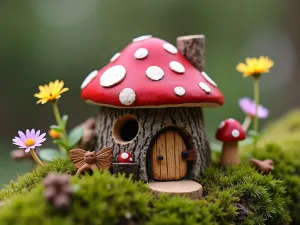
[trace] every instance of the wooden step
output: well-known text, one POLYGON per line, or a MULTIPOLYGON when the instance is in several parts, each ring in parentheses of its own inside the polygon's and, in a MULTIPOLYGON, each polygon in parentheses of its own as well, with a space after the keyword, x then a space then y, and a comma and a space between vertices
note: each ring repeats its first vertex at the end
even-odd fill
POLYGON ((188 197, 192 199, 198 199, 202 198, 203 192, 203 190, 202 185, 195 181, 191 180, 181 180, 177 181, 171 181, 161 182, 153 181, 149 183, 149 186, 153 194, 157 195, 165 193, 168 194, 173 195, 171 196, 178 195, 188 197))

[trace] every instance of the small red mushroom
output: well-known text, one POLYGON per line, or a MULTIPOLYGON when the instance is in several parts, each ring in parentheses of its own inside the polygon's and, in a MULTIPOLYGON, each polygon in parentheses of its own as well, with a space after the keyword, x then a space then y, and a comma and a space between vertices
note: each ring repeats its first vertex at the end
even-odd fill
POLYGON ((131 163, 133 162, 133 158, 131 153, 127 152, 122 152, 124 153, 120 153, 117 158, 118 162, 121 163, 131 163))
POLYGON ((145 35, 134 39, 124 50, 113 56, 108 64, 99 71, 95 70, 86 78, 81 86, 82 90, 81 96, 86 102, 106 106, 118 108, 131 107, 131 108, 148 107, 183 107, 187 106, 214 107, 223 105, 224 97, 218 89, 217 85, 205 72, 201 72, 194 67, 173 45, 161 39, 155 38, 150 35, 145 35))
POLYGON ((216 134, 216 139, 222 141, 223 143, 221 159, 220 164, 225 168, 231 165, 239 165, 240 163, 240 159, 238 149, 238 141, 244 140, 246 137, 245 131, 243 129, 241 124, 237 121, 231 118, 220 123, 219 127, 216 134))

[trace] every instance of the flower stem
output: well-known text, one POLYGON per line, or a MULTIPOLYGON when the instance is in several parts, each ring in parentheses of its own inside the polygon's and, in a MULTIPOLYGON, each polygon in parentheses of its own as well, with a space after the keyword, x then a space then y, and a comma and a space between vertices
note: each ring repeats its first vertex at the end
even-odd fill
POLYGON ((62 122, 59 110, 56 102, 53 102, 52 105, 53 110, 54 114, 55 117, 58 125, 61 126, 62 124, 62 122))
MULTIPOLYGON (((52 106, 55 118, 56 118, 57 123, 60 128, 62 128, 62 139, 65 143, 69 143, 68 142, 66 131, 64 126, 63 126, 61 117, 58 106, 57 107, 57 103, 56 101, 52 103, 52 106)), ((59 147, 63 154, 65 154, 67 157, 67 149, 66 149, 63 147, 59 145, 59 147)))
MULTIPOLYGON (((259 77, 255 77, 257 78, 254 78, 254 92, 255 108, 255 115, 253 125, 253 130, 257 133, 259 132, 259 128, 258 113, 259 99, 260 101, 259 90, 259 77)), ((257 148, 257 139, 256 137, 253 143, 253 155, 256 152, 257 148)))
POLYGON ((252 120, 251 116, 247 115, 242 125, 243 130, 246 132, 248 129, 250 125, 252 120))
POLYGON ((42 167, 44 167, 45 166, 41 160, 39 159, 34 150, 35 149, 30 149, 30 152, 34 160, 42 167))

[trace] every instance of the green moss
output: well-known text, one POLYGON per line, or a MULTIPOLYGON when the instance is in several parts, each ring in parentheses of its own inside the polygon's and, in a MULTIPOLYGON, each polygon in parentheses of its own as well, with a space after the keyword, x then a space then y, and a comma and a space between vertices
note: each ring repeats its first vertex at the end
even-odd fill
POLYGON ((153 203, 154 208, 153 211, 153 216, 147 225, 164 225, 168 224, 177 225, 187 224, 191 225, 195 225, 200 223, 204 225, 213 223, 213 214, 209 212, 206 200, 194 201, 189 199, 178 197, 171 197, 164 195, 159 198, 161 199, 156 199, 153 203))
POLYGON ((10 202, 4 207, 0 208, 0 225, 15 224, 21 225, 34 224, 44 225, 53 224, 80 224, 85 225, 118 224, 130 220, 142 225, 185 224, 231 224, 239 220, 246 224, 283 224, 289 221, 289 214, 286 208, 287 204, 284 198, 285 190, 281 182, 274 179, 271 175, 265 176, 260 174, 248 166, 229 168, 226 172, 217 168, 208 168, 202 178, 201 182, 204 187, 205 198, 197 201, 179 197, 162 196, 156 200, 150 193, 146 184, 134 183, 122 176, 116 177, 106 172, 93 173, 93 176, 73 177, 72 182, 75 191, 72 205, 69 211, 64 213, 58 213, 46 203, 43 197, 43 189, 40 185, 25 195, 21 193, 11 198, 10 202), (241 219, 237 207, 238 202, 249 211, 249 215, 241 219))
POLYGON ((239 167, 232 167, 225 171, 212 167, 206 170, 201 179, 202 186, 203 184, 205 197, 201 200, 197 201, 190 200, 178 197, 169 197, 165 196, 154 201, 153 215, 148 225, 181 224, 230 224, 234 223, 253 224, 286 224, 291 220, 288 212, 285 188, 281 181, 275 179, 270 175, 265 176, 259 173, 249 166, 241 166, 239 167), (248 216, 243 216, 237 206, 242 206, 248 216))
POLYGON ((50 206, 46 202, 43 197, 43 189, 40 185, 31 192, 25 195, 18 195, 12 198, 11 202, 6 206, 1 208, 0 213, 0 225, 8 224, 29 225, 55 225, 66 224, 70 225, 77 224, 87 225, 98 224, 118 224, 122 220, 139 220, 142 224, 149 216, 150 210, 149 205, 152 197, 146 186, 140 183, 135 184, 130 180, 122 176, 119 177, 111 176, 108 172, 102 173, 94 173, 93 176, 73 177, 72 184, 75 191, 71 208, 66 212, 57 212, 50 206))
POLYGON ((253 168, 246 166, 242 166, 238 167, 230 167, 224 172, 215 168, 209 168, 205 173, 202 182, 206 188, 207 196, 204 198, 212 202, 217 202, 225 212, 228 212, 227 217, 223 217, 221 213, 216 216, 222 221, 229 221, 234 214, 231 208, 233 206, 226 204, 221 200, 225 197, 230 200, 230 203, 240 203, 250 210, 251 213, 249 218, 256 224, 282 224, 289 220, 289 214, 287 208, 287 202, 285 198, 286 193, 285 188, 281 181, 275 179, 270 175, 263 175, 256 172, 253 168), (223 196, 225 192, 227 195, 223 196), (215 177, 212 180, 211 177, 215 177))
POLYGON ((0 191, 0 200, 4 200, 9 198, 14 195, 20 193, 26 193, 36 186, 36 185, 40 183, 43 178, 50 172, 64 173, 68 173, 70 174, 74 172, 75 170, 74 164, 69 160, 65 159, 58 159, 46 165, 46 166, 42 168, 40 167, 35 170, 32 172, 18 178, 19 179, 15 182, 11 182, 5 189, 1 190, 0 191))
MULTIPOLYGON (((300 150, 300 109, 296 109, 269 125, 266 130, 266 135, 260 141, 258 150, 254 156, 260 159, 272 159, 275 165, 275 169, 273 173, 274 177, 281 179, 286 189, 287 194, 287 199, 289 203, 289 210, 291 211, 291 215, 293 219, 293 224, 300 224, 300 160, 299 156, 300 150)), ((251 151, 251 147, 247 147, 246 149, 241 149, 242 154, 243 153, 251 151)), ((247 157, 243 158, 246 162, 247 157)))

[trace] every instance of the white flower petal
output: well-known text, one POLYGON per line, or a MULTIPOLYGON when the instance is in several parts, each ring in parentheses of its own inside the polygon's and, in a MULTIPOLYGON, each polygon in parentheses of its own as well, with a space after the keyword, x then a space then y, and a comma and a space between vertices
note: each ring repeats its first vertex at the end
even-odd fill
POLYGON ((31 132, 31 137, 34 138, 35 134, 35 129, 32 129, 31 132))
POLYGON ((40 130, 38 130, 35 135, 34 138, 35 139, 37 139, 40 134, 40 130))
POLYGON ((25 133, 21 132, 23 131, 18 131, 19 137, 20 135, 21 140, 25 141, 26 140, 26 136, 25 133))
POLYGON ((40 141, 45 137, 46 133, 41 134, 37 139, 36 137, 35 142, 39 142, 40 141))
POLYGON ((26 129, 26 137, 27 139, 31 138, 31 133, 29 129, 26 129))

